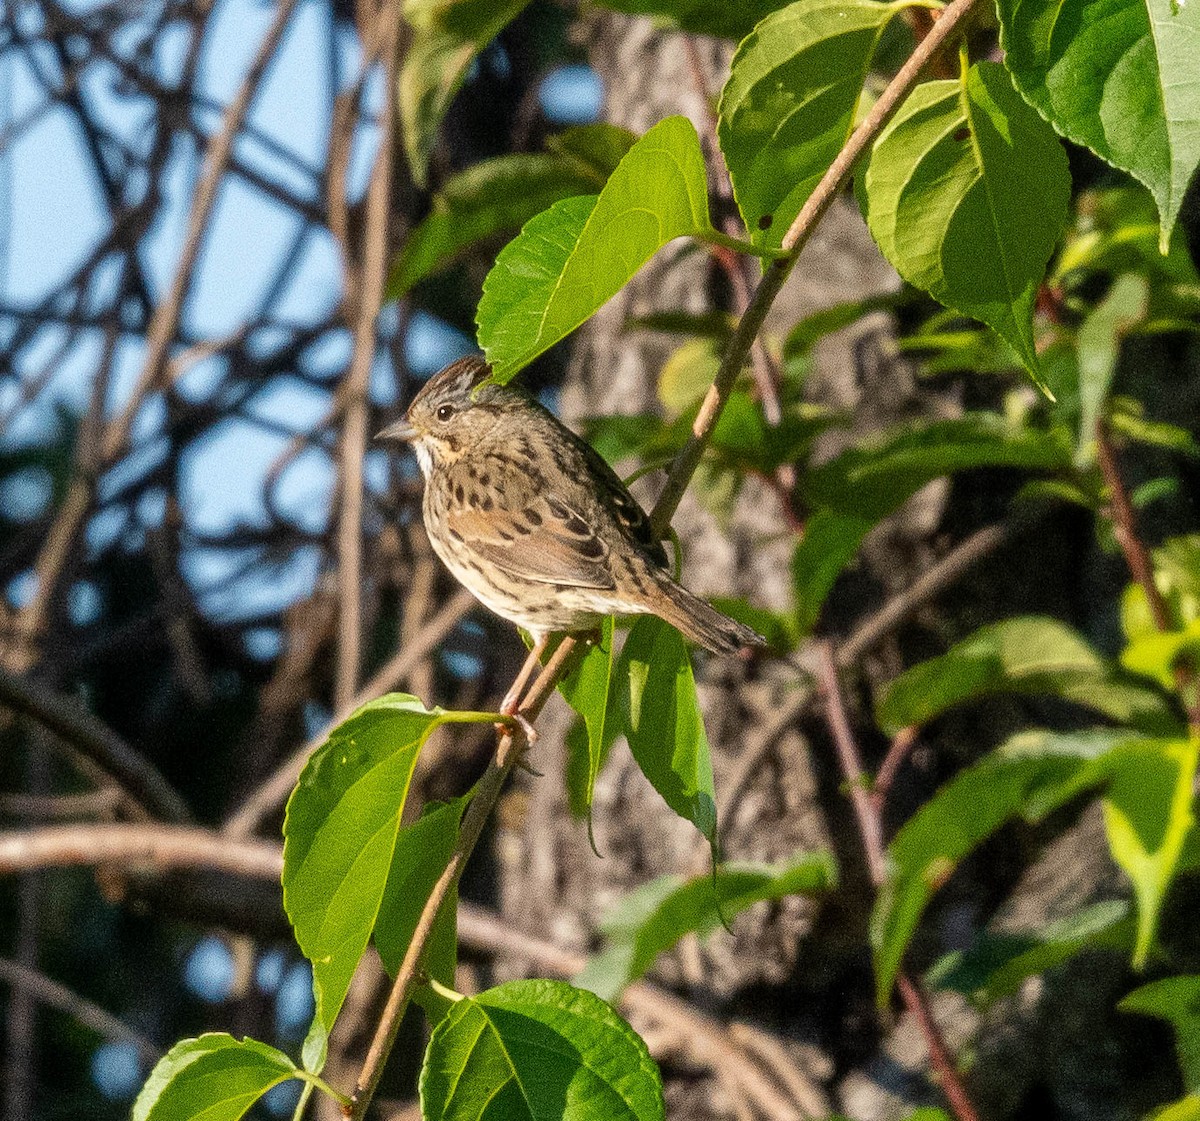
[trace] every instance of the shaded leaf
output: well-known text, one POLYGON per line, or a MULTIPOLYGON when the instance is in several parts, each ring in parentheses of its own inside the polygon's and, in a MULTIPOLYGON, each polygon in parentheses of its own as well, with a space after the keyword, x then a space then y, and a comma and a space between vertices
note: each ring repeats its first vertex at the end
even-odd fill
POLYGON ((710 230, 705 166, 695 129, 686 118, 675 116, 658 123, 632 146, 597 197, 561 201, 528 223, 519 235, 502 251, 487 278, 477 314, 479 338, 498 382, 508 382, 522 367, 579 326, 614 295, 663 245, 679 236, 710 230))
POLYGON ((1021 93, 1065 136, 1138 179, 1152 191, 1160 214, 1160 244, 1164 254, 1187 186, 1200 158, 1200 69, 1196 64, 1200 33, 1200 12, 1195 5, 1161 0, 1000 0, 998 8, 1007 64, 1021 93))
POLYGON ((850 135, 866 76, 881 32, 900 6, 865 0, 800 0, 766 17, 743 41, 735 53, 719 105, 718 138, 744 222, 753 242, 778 248, 790 225, 850 135))
POLYGON ((1193 1094, 1200 1094, 1200 976, 1177 976, 1167 978, 1142 986, 1126 996, 1118 1006, 1122 1011, 1159 1018, 1170 1022, 1175 1032, 1177 1053, 1186 1088, 1193 1094))
POLYGON ((1089 785, 1096 785, 1109 776, 1107 756, 1119 747, 1140 742, 1127 731, 1115 730, 1067 734, 1041 732, 1019 735, 945 784, 900 830, 889 846, 890 876, 878 895, 871 922, 871 940, 875 952, 877 999, 882 1006, 890 994, 906 948, 928 902, 963 858, 1014 815, 1038 819, 1089 785))
POLYGON ((957 418, 910 425, 888 433, 879 442, 856 445, 824 464, 807 472, 802 484, 812 503, 858 517, 877 520, 889 514, 929 481, 954 472, 979 467, 1011 467, 1041 470, 1070 468, 1072 448, 1063 431, 1040 431, 1015 425, 994 414, 976 413, 957 418))
POLYGON ((613 668, 613 618, 609 615, 602 624, 600 641, 589 646, 576 668, 559 683, 558 689, 566 701, 583 719, 586 736, 585 750, 577 764, 568 768, 568 796, 572 812, 577 815, 590 814, 596 778, 613 742, 620 733, 619 715, 610 703, 610 686, 613 668))
POLYGON ((755 903, 791 895, 824 892, 836 885, 836 867, 830 853, 800 853, 790 861, 774 865, 722 864, 712 874, 685 880, 676 874, 661 877, 628 894, 605 919, 602 928, 610 944, 592 960, 575 982, 611 1001, 625 985, 643 975, 660 955, 689 933, 707 934, 755 903))
POLYGON ((633 756, 645 776, 675 812, 692 823, 715 845, 717 817, 711 755, 698 704, 692 669, 684 639, 673 627, 654 616, 642 615, 634 623, 622 649, 614 677, 622 710, 622 722, 633 756))
POLYGON ((1152 734, 1169 734, 1180 731, 1180 723, 1167 700, 1158 691, 1125 677, 1071 628, 1050 617, 1030 616, 1010 619, 982 627, 943 655, 918 664, 887 685, 877 703, 875 716, 882 730, 893 736, 902 728, 926 723, 956 704, 999 693, 1053 696, 1093 709, 1118 722, 1152 734))
POLYGON ((251 1039, 238 1040, 226 1033, 212 1033, 179 1042, 157 1063, 132 1107, 131 1121, 191 1121, 201 1117, 206 1121, 238 1121, 268 1089, 295 1076, 298 1068, 286 1055, 274 1048, 251 1039))
POLYGON ((573 162, 591 178, 596 189, 602 186, 638 138, 636 134, 625 128, 606 122, 596 122, 565 129, 548 137, 545 142, 547 148, 573 162))
POLYGON ((1132 949, 1135 931, 1130 905, 1123 900, 1105 900, 1029 933, 982 934, 968 950, 947 954, 924 977, 930 987, 958 992, 984 1005, 1016 993, 1029 977, 1040 974, 1068 960, 1083 949, 1105 947, 1125 952, 1132 949))
POLYGON ((642 1040, 607 1004, 594 995, 558 981, 524 980, 506 983, 472 998, 458 1000, 431 1036, 420 1077, 421 1116, 428 1121, 493 1121, 557 1119, 564 1121, 652 1121, 665 1117, 660 1075, 642 1040))
POLYGON ((817 623, 822 606, 841 572, 855 555, 865 536, 875 524, 875 520, 827 509, 819 511, 807 520, 803 535, 793 554, 792 571, 796 610, 796 628, 801 635, 810 634, 817 623))
POLYGON ((431 212, 409 235, 393 263, 385 294, 387 300, 399 299, 423 278, 448 266, 468 248, 499 233, 518 230, 526 222, 561 199, 585 194, 601 185, 574 161, 547 154, 516 154, 482 162, 451 178, 433 199, 431 212))
POLYGON ((1077 333, 1080 409, 1080 449, 1094 449, 1096 423, 1102 415, 1116 369, 1122 338, 1145 317, 1148 309, 1149 288, 1145 277, 1127 274, 1118 278, 1105 298, 1085 319, 1077 333))
MULTIPOLYGON (((428 803, 417 821, 400 829, 393 852, 392 867, 387 879, 373 936, 383 964, 390 976, 394 977, 410 945, 415 928, 428 898, 447 865, 456 846, 461 818, 470 797, 465 796, 446 803, 428 803)), ((450 988, 454 988, 457 959, 456 919, 458 893, 456 884, 445 900, 426 947, 422 964, 423 973, 450 988)))
POLYGON ((1066 218, 1071 183, 1065 154, 1052 130, 1015 92, 1005 69, 997 64, 984 62, 973 65, 961 80, 926 82, 916 88, 876 141, 865 178, 868 223, 879 248, 905 279, 955 310, 987 323, 1012 346, 1035 381, 1042 377, 1031 324, 1036 293, 1066 218))
POLYGON ((417 186, 425 186, 429 159, 441 122, 473 59, 495 36, 525 8, 530 0, 404 0, 403 13, 412 30, 398 78, 397 106, 402 128, 404 149, 417 186))

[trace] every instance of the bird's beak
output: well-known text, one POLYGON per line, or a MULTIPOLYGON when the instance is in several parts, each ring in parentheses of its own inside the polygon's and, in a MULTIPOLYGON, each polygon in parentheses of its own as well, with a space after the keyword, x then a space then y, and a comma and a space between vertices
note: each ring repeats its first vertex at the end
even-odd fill
POLYGON ((419 436, 419 430, 405 419, 402 420, 380 431, 376 436, 375 440, 397 441, 408 442, 413 440, 419 436))

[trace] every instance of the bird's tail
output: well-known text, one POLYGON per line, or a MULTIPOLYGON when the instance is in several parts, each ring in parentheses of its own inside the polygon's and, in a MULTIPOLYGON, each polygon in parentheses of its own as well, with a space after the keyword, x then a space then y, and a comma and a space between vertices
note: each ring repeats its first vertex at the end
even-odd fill
POLYGON ((689 639, 715 653, 730 654, 749 646, 764 646, 766 640, 751 628, 728 617, 672 580, 665 573, 656 581, 662 594, 651 607, 654 612, 681 632, 689 639))

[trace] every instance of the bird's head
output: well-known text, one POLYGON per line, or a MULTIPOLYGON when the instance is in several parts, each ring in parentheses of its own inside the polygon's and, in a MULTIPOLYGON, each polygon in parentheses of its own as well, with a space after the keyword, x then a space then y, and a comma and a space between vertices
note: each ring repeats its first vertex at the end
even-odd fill
POLYGON ((471 356, 455 361, 430 378, 412 401, 403 420, 381 431, 376 438, 409 442, 413 447, 423 473, 427 478, 434 465, 453 462, 478 444, 506 414, 525 405, 525 397, 517 390, 493 384, 483 385, 491 372, 490 366, 479 356, 471 356))

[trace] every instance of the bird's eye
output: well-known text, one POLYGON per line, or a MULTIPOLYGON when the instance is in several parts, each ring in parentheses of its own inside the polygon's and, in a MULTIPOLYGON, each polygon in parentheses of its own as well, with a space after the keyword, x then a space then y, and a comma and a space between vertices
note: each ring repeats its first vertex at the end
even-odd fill
POLYGON ((435 414, 438 420, 443 422, 448 421, 455 411, 452 405, 446 404, 442 404, 437 409, 435 414))

